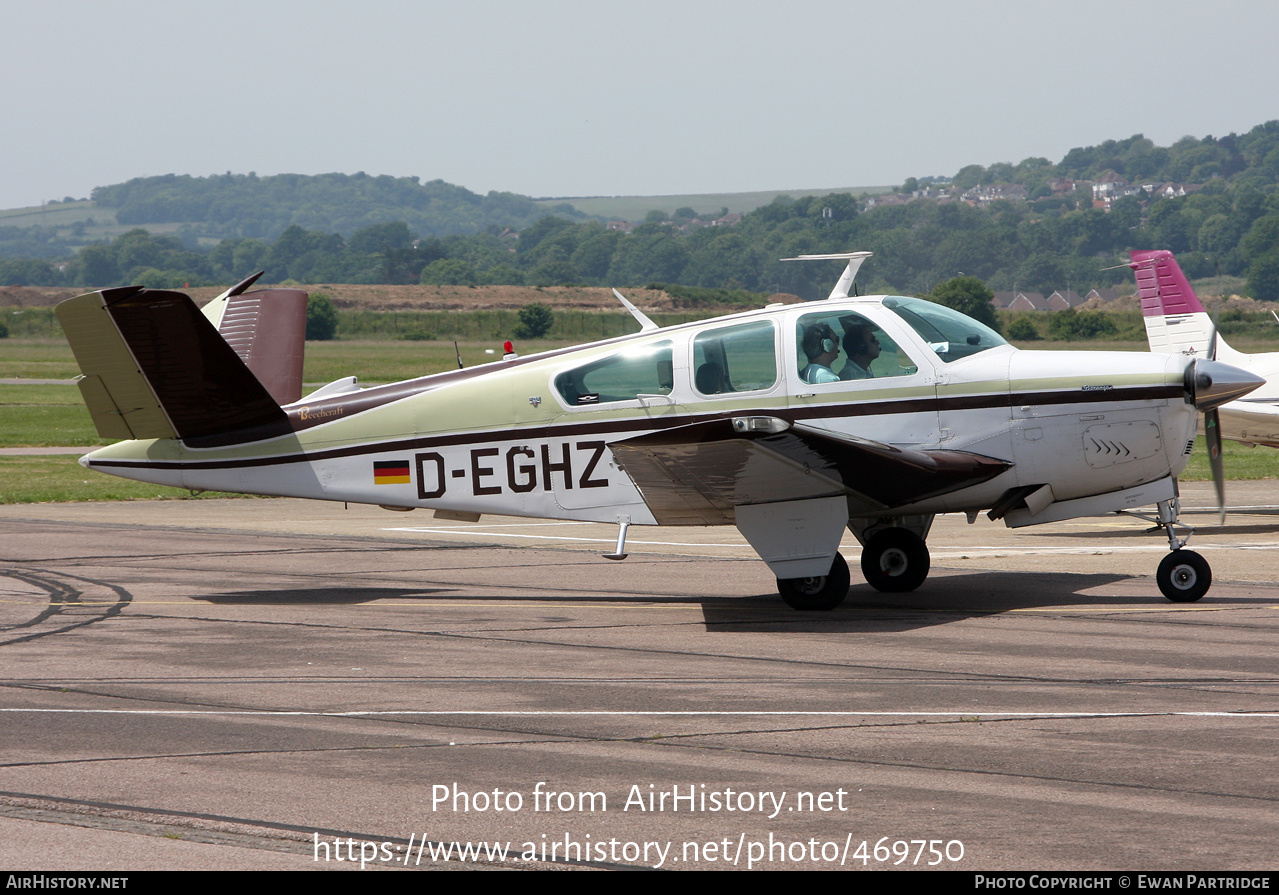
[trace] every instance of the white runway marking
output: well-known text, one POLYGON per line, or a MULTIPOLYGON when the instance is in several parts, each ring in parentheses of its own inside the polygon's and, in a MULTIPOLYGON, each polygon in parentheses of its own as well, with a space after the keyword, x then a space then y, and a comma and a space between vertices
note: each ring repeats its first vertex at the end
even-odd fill
POLYGON ((413 716, 428 717, 518 716, 523 717, 802 717, 949 718, 977 720, 1028 718, 1134 718, 1138 717, 1279 718, 1279 712, 1219 711, 1044 712, 960 711, 920 711, 778 710, 701 710, 697 711, 659 710, 626 711, 622 710, 425 710, 347 711, 193 710, 0 708, 0 713, 112 715, 134 715, 294 717, 368 718, 413 716))
MULTIPOLYGON (((1078 546, 1040 546, 976 545, 965 547, 951 547, 930 551, 933 559, 953 559, 978 554, 986 556, 1055 554, 1102 555, 1127 552, 1138 553, 1168 553, 1167 545, 1162 542, 1142 545, 1078 546)), ((492 531, 493 537, 606 544, 615 544, 615 537, 599 538, 579 537, 551 534, 521 534, 492 531)), ((750 549, 747 543, 668 542, 628 539, 627 546, 668 546, 692 548, 735 549, 750 549)), ((490 533, 484 530, 508 526, 493 526, 465 529, 416 527, 398 527, 381 529, 387 531, 443 535, 475 536, 490 533)), ((1220 545, 1201 543, 1194 544, 1195 551, 1248 550, 1272 550, 1277 546, 1275 542, 1220 545)), ((604 523, 560 522, 551 525, 579 525, 604 523)), ((859 549, 854 545, 844 544, 844 548, 859 549)), ((522 524, 513 524, 508 527, 526 527, 522 524)))
MULTIPOLYGON (((615 545, 617 538, 592 538, 555 535, 515 534, 502 532, 494 533, 496 537, 596 543, 615 545)), ((699 542, 669 542, 633 540, 628 538, 627 543, 628 548, 634 545, 739 549, 748 546, 744 543, 738 544, 711 544, 699 542)), ((381 529, 387 531, 439 534, 475 535, 485 533, 472 530, 401 527, 381 529)), ((567 523, 571 524, 596 524, 594 523, 567 523)))

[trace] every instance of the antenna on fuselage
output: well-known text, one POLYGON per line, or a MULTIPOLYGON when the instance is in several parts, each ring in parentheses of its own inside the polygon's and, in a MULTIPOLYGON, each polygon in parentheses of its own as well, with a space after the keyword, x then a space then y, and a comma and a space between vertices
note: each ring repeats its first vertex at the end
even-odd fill
POLYGON ((454 339, 455 352, 459 370, 464 368, 462 359, 460 355, 460 349, 458 346, 458 342, 454 339))
POLYGON ((641 325, 641 332, 646 332, 659 329, 660 327, 641 311, 621 293, 615 287, 611 290, 615 296, 641 325))
POLYGON ((845 269, 827 299, 837 299, 848 298, 856 275, 862 263, 867 259, 872 256, 872 252, 862 251, 858 252, 826 254, 806 254, 791 258, 780 259, 785 261, 844 260, 848 261, 845 269))

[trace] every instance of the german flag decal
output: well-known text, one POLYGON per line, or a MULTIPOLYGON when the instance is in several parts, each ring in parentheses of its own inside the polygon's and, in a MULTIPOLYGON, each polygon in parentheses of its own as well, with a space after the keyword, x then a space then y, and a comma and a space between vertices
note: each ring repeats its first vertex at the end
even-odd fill
POLYGON ((378 485, 389 484, 406 484, 411 482, 409 460, 393 460, 391 461, 375 461, 373 467, 374 483, 378 485))

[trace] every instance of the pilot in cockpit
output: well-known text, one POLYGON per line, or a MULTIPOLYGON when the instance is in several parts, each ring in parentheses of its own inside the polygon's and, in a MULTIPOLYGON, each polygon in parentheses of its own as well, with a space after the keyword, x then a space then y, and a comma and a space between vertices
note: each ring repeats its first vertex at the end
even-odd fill
POLYGON ((848 359, 838 375, 841 380, 853 380, 873 378, 871 363, 880 355, 881 347, 871 325, 863 320, 859 323, 860 318, 844 318, 841 322, 844 330, 843 347, 848 359))
POLYGON ((805 328, 801 347, 809 362, 799 374, 804 382, 811 384, 838 382, 841 378, 833 371, 832 366, 839 354, 839 340, 831 325, 824 323, 816 323, 805 328))

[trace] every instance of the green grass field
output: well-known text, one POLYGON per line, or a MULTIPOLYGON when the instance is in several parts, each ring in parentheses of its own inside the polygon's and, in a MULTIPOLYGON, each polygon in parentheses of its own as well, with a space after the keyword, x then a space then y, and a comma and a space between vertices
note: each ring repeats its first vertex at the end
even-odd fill
MULTIPOLYGON (((452 340, 417 341, 399 340, 343 340, 307 343, 304 370, 304 382, 322 384, 348 375, 357 375, 362 383, 391 382, 457 368, 456 354, 452 340)), ((0 379, 35 379, 70 380, 80 374, 66 341, 48 339, 34 340, 7 339, 0 342, 0 379)), ((15 404, 79 404, 79 392, 74 386, 0 386, 0 407, 15 404), (51 388, 55 391, 14 393, 3 389, 16 387, 26 389, 51 388), (35 399, 21 395, 39 395, 35 399)), ((458 342, 463 362, 468 367, 501 359, 501 342, 494 340, 458 342)), ((519 352, 529 354, 569 344, 565 341, 526 340, 519 343, 519 352)))
MULTIPOLYGON (((0 504, 83 501, 158 499, 195 499, 195 495, 187 490, 131 481, 83 469, 75 456, 54 455, 50 456, 0 457, 0 504)), ((202 492, 199 498, 252 496, 215 492, 202 492)))
POLYGON ((102 444, 77 388, 73 386, 0 386, 0 447, 41 446, 89 446, 102 444), (41 392, 42 395, 29 395, 24 392, 41 392))
POLYGON ((63 339, 28 339, 8 338, 0 342, 0 379, 22 378, 27 379, 48 379, 69 380, 80 374, 69 346, 63 339))
MULTIPOLYGON (((1227 440, 1223 445, 1222 457, 1227 480, 1234 481, 1269 479, 1279 477, 1279 451, 1264 447, 1251 447, 1227 440)), ((1188 465, 1179 478, 1183 481, 1212 481, 1205 441, 1202 437, 1198 437, 1188 465)))

